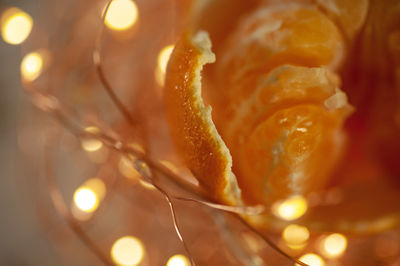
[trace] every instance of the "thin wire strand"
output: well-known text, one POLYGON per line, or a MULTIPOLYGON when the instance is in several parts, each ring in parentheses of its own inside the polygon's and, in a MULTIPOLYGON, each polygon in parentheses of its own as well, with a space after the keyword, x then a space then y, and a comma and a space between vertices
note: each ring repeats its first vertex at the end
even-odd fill
MULTIPOLYGON (((33 87, 31 87, 26 91, 32 93, 32 98, 38 98, 33 100, 33 103, 40 109, 49 113, 53 113, 54 117, 72 133, 78 137, 89 136, 100 139, 111 148, 116 150, 125 155, 132 155, 146 163, 151 168, 156 170, 167 177, 169 177, 178 184, 185 184, 183 187, 187 189, 187 191, 194 193, 200 197, 205 197, 201 193, 192 186, 184 183, 183 179, 171 171, 160 163, 157 162, 148 157, 142 152, 131 147, 127 147, 121 142, 102 132, 98 133, 94 133, 86 132, 83 126, 71 120, 70 115, 54 97, 46 95, 38 91, 33 87), (45 104, 41 103, 42 100, 45 104)), ((233 213, 234 217, 240 220, 247 228, 260 237, 272 248, 280 254, 287 258, 291 261, 299 264, 303 266, 307 266, 308 265, 288 255, 277 246, 268 238, 248 224, 240 215, 233 213)), ((214 207, 214 204, 206 204, 207 206, 214 207)), ((200 203, 206 202, 208 201, 200 201, 200 203)), ((192 201, 192 199, 188 199, 188 201, 192 201)))
POLYGON ((227 212, 244 215, 258 215, 262 214, 265 210, 265 207, 261 205, 251 206, 233 206, 218 204, 207 201, 191 198, 190 198, 175 196, 174 198, 178 200, 191 202, 195 202, 209 207, 215 209, 227 212))
POLYGON ((95 47, 93 51, 93 62, 95 66, 96 72, 103 86, 115 105, 122 114, 129 124, 132 125, 136 124, 136 120, 132 117, 130 113, 126 107, 119 98, 114 91, 110 83, 106 77, 102 65, 101 53, 103 34, 104 34, 105 22, 106 15, 113 0, 109 0, 103 13, 101 18, 102 22, 101 28, 95 42, 95 47))
POLYGON ((196 265, 189 249, 184 239, 179 226, 174 205, 168 193, 159 186, 153 182, 152 183, 152 184, 158 191, 164 195, 168 203, 171 215, 176 233, 182 244, 190 260, 191 265, 194 266, 196 265))
POLYGON ((274 250, 291 261, 298 264, 302 266, 309 266, 309 265, 289 255, 281 249, 270 239, 263 234, 262 234, 257 230, 252 227, 248 222, 244 220, 241 216, 235 215, 243 225, 247 228, 252 232, 257 235, 262 239, 274 250))

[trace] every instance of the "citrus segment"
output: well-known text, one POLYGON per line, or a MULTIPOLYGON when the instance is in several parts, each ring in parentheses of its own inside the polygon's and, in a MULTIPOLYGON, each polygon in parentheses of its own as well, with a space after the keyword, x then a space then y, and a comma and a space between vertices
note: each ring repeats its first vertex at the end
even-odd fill
POLYGON ((361 28, 364 24, 367 16, 369 5, 369 0, 354 0, 350 1, 346 0, 318 0, 318 5, 320 5, 329 15, 335 19, 343 30, 347 37, 351 38, 355 37, 355 35, 361 28))
POLYGON ((265 73, 273 68, 283 64, 289 64, 313 67, 318 67, 322 65, 330 66, 335 69, 343 59, 344 51, 344 44, 340 33, 334 23, 330 20, 322 13, 313 7, 303 6, 293 4, 291 5, 284 5, 268 6, 260 8, 250 13, 237 28, 228 40, 223 58, 221 60, 221 76, 225 76, 233 83, 241 79, 250 73, 260 70, 265 73))
POLYGON ((243 192, 243 196, 247 202, 269 202, 292 195, 304 194, 323 185, 338 158, 344 139, 340 131, 341 121, 336 112, 327 112, 323 106, 309 105, 299 105, 279 110, 259 124, 257 127, 242 145, 238 152, 237 161, 238 165, 237 170, 238 180, 243 192))

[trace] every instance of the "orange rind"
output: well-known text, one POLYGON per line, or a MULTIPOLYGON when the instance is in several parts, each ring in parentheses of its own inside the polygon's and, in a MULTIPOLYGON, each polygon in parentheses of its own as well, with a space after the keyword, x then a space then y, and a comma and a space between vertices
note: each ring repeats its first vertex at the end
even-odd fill
POLYGON ((200 32, 193 36, 189 34, 185 34, 177 44, 170 60, 166 82, 165 100, 170 128, 171 133, 175 144, 179 152, 182 156, 186 164, 200 183, 214 200, 231 204, 240 204, 241 200, 240 191, 237 184, 235 176, 231 170, 232 162, 231 156, 228 149, 216 129, 211 116, 211 107, 205 105, 201 95, 201 71, 204 65, 215 61, 215 57, 211 50, 211 43, 208 36, 205 32, 200 32))

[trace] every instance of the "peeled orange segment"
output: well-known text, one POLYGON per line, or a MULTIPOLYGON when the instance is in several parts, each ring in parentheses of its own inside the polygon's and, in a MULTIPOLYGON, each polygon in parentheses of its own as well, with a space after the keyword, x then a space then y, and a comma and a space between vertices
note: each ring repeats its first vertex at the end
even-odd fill
POLYGON ((344 54, 344 43, 340 33, 336 26, 328 17, 318 10, 313 7, 294 4, 289 5, 277 5, 261 7, 249 14, 236 29, 227 42, 221 62, 221 76, 225 77, 233 83, 242 78, 255 71, 257 72, 261 71, 265 73, 273 68, 283 64, 299 65, 313 67, 318 67, 322 65, 328 66, 335 70, 342 61, 344 54))
POLYGON ((235 175, 231 172, 232 161, 230 153, 217 131, 211 118, 211 107, 205 106, 201 94, 201 71, 204 65, 215 61, 215 57, 211 50, 211 43, 208 36, 205 32, 200 32, 193 36, 185 33, 177 45, 171 57, 167 71, 165 91, 165 101, 168 120, 172 137, 176 147, 179 153, 200 184, 204 187, 213 199, 224 203, 239 205, 241 201, 241 193, 238 187, 235 175))
POLYGON ((359 31, 364 24, 368 13, 369 4, 369 0, 317 0, 318 5, 322 7, 331 17, 337 21, 339 25, 345 33, 348 38, 354 38, 356 33, 359 31))
POLYGON ((246 201, 255 203, 264 202, 270 202, 277 199, 299 194, 305 194, 323 185, 336 162, 340 153, 344 140, 341 130, 341 119, 336 112, 327 112, 323 106, 309 104, 289 107, 278 111, 258 125, 254 131, 241 146, 238 151, 237 159, 238 167, 237 177, 243 192, 243 196, 246 201))
MULTIPOLYGON (((238 84, 239 88, 233 87, 231 94, 231 106, 235 108, 233 111, 226 107, 220 114, 228 116, 227 111, 233 113, 234 117, 229 120, 225 116, 222 127, 227 140, 236 139, 245 135, 254 129, 254 126, 261 122, 277 110, 299 104, 310 103, 324 105, 327 100, 327 108, 334 108, 335 102, 335 96, 339 91, 339 78, 325 67, 314 68, 286 65, 277 68, 266 74, 260 74, 257 79, 250 88, 246 85, 252 83, 244 79, 244 84, 238 84), (242 121, 246 121, 246 125, 242 126, 242 121)), ((342 108, 343 112, 349 114, 351 109, 347 102, 345 94, 341 103, 336 103, 338 108, 342 108)))
POLYGON ((339 89, 340 79, 326 67, 306 67, 285 65, 276 68, 266 74, 260 74, 256 82, 251 83, 248 78, 243 78, 241 82, 231 88, 231 95, 230 104, 225 108, 218 106, 218 125, 222 135, 231 151, 234 162, 234 171, 237 177, 244 198, 247 203, 268 203, 279 198, 284 198, 293 194, 305 194, 324 185, 332 168, 336 164, 344 143, 342 124, 352 111, 352 107, 348 104, 346 95, 339 89), (277 154, 278 150, 282 155, 277 154), (251 84, 251 87, 245 86, 251 84))

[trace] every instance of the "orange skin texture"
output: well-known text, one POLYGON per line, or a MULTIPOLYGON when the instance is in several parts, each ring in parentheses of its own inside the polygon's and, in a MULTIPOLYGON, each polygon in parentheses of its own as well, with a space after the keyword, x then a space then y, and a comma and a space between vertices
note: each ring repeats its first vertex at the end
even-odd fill
POLYGON ((222 203, 226 201, 223 194, 223 190, 226 185, 226 181, 223 176, 228 164, 226 156, 221 152, 219 144, 209 132, 209 125, 205 122, 199 106, 199 99, 196 97, 193 83, 196 77, 195 70, 199 67, 199 63, 202 53, 190 40, 190 36, 187 32, 176 45, 175 51, 172 55, 168 68, 168 74, 166 80, 165 103, 168 111, 167 116, 170 127, 170 131, 176 147, 188 167, 197 179, 203 188, 207 191, 211 198, 222 203))

